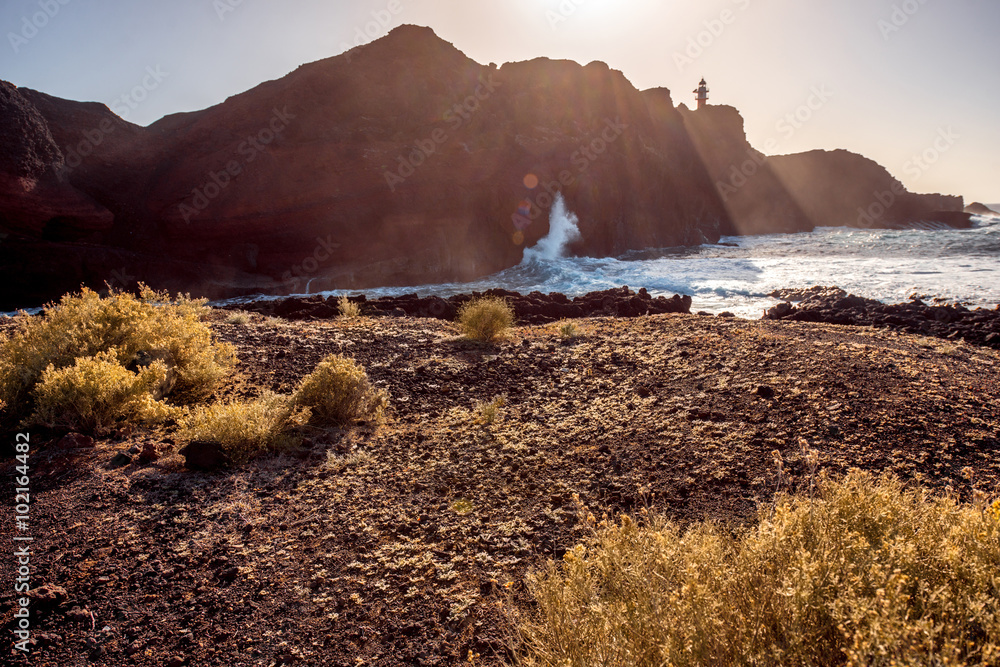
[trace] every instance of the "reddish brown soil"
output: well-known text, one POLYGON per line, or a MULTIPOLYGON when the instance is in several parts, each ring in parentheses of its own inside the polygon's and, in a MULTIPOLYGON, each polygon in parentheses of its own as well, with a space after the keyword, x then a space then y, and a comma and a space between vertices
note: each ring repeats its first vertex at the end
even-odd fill
MULTIPOLYGON (((508 590, 523 604, 525 572, 580 540, 585 528, 573 496, 596 515, 651 508, 684 523, 702 518, 745 521, 772 498, 779 483, 773 452, 780 452, 793 489, 802 482, 802 445, 819 450, 823 469, 835 474, 857 465, 969 494, 968 466, 980 487, 994 491, 1000 483, 1000 353, 994 350, 876 330, 790 322, 730 320, 683 315, 577 320, 583 336, 564 342, 554 326, 520 328, 496 348, 463 342, 449 323, 415 318, 287 323, 251 315, 247 323, 225 322, 230 313, 217 313, 214 330, 240 348, 240 373, 222 394, 251 396, 265 390, 287 392, 328 353, 355 356, 392 399, 388 422, 378 427, 309 432, 305 449, 214 474, 188 472, 169 429, 153 432, 124 430, 86 450, 55 450, 57 435, 32 431, 33 587, 45 583, 66 588, 67 598, 33 608, 34 645, 30 657, 14 656, 11 665, 416 665, 499 664, 507 658, 501 604, 508 590), (159 462, 108 468, 113 456, 150 440, 166 444, 159 462), (495 422, 484 425, 474 403, 506 396, 495 422)), ((5 564, 0 601, 6 624, 14 601, 5 564)), ((3 460, 4 498, 12 499, 12 459, 3 460)), ((13 531, 10 511, 0 513, 4 534, 13 531)))

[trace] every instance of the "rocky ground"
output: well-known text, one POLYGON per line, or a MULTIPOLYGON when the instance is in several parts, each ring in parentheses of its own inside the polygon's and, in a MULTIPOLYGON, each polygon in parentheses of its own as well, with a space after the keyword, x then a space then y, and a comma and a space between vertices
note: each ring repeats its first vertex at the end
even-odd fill
MULTIPOLYGON (((854 466, 920 480, 929 486, 968 495, 973 484, 992 491, 1000 486, 1000 352, 987 347, 878 329, 789 321, 751 321, 682 314, 575 319, 580 337, 564 339, 555 325, 520 326, 501 344, 488 348, 463 341, 446 320, 410 317, 293 321, 218 311, 211 326, 239 349, 239 373, 221 394, 251 396, 263 390, 287 392, 328 353, 356 357, 392 401, 383 426, 309 433, 302 449, 215 474, 188 471, 169 427, 155 432, 125 429, 102 440, 32 430, 31 513, 34 646, 30 658, 14 655, 9 665, 497 665, 508 659, 502 603, 525 604, 524 574, 545 558, 558 557, 587 531, 586 514, 640 513, 646 506, 684 523, 702 518, 743 521, 770 502, 777 488, 798 488, 804 480, 804 449, 818 449, 822 469, 834 474, 854 466), (490 424, 475 405, 499 397, 506 401, 490 424)), ((5 564, 0 599, 6 628, 15 604, 5 564)), ((13 460, 2 460, 4 498, 13 499, 13 460)), ((10 511, 0 513, 4 534, 14 531, 10 511)))

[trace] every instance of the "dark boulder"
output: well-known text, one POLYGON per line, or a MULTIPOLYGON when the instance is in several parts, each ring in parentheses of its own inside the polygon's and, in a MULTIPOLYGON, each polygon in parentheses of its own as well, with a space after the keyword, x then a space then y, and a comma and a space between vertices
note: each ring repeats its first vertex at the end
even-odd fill
POLYGON ((185 457, 185 465, 190 469, 195 470, 210 471, 231 466, 233 462, 231 458, 218 443, 207 441, 193 441, 178 452, 185 457))

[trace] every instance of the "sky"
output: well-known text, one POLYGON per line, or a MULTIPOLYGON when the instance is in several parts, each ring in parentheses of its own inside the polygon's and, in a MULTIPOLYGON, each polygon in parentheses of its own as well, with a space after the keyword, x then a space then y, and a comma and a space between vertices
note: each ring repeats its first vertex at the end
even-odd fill
POLYGON ((734 105, 742 112, 751 144, 771 155, 842 147, 877 160, 912 191, 962 194, 968 202, 1000 203, 1000 0, 981 0, 433 0, 2 0, 0 7, 0 79, 67 99, 103 102, 127 120, 144 126, 170 113, 203 109, 267 80, 279 78, 300 65, 342 53, 350 47, 376 39, 402 23, 425 25, 479 63, 521 61, 543 56, 587 63, 598 59, 619 70, 638 88, 668 87, 675 102, 694 106, 693 90, 704 76, 710 87, 710 103, 734 105))

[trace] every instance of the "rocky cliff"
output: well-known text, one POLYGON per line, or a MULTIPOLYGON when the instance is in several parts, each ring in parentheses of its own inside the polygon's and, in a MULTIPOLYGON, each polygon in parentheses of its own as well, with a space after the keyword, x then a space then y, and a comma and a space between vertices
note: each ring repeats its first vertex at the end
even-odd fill
POLYGON ((19 277, 0 288, 0 307, 31 304, 84 284, 126 286, 139 280, 216 297, 258 291, 282 292, 473 279, 516 264, 523 250, 548 232, 548 212, 558 192, 580 217, 582 238, 573 250, 581 254, 614 255, 631 249, 701 243, 732 231, 728 216, 666 90, 639 92, 619 73, 598 62, 587 65, 543 59, 497 67, 479 65, 427 29, 404 25, 383 39, 343 55, 303 66, 280 80, 270 81, 204 111, 173 115, 144 128, 122 121, 102 105, 71 102, 5 84, 0 112, 6 144, 0 195, 0 264, 5 274, 19 277))
MULTIPOLYGON (((0 96, 0 309, 38 304, 82 285, 132 287, 136 282, 213 297, 263 292, 283 293, 470 280, 517 264, 524 250, 548 232, 548 213, 558 193, 579 217, 582 236, 570 251, 595 256, 617 255, 635 249, 697 244, 728 234, 805 230, 827 212, 827 183, 797 182, 781 166, 798 158, 812 169, 813 157, 769 158, 756 177, 732 196, 715 185, 737 161, 764 159, 747 145, 736 110, 714 107, 696 113, 676 108, 666 88, 640 92, 620 73, 597 61, 587 65, 542 59, 496 67, 477 64, 426 28, 402 26, 384 38, 343 55, 310 64, 202 111, 171 115, 145 128, 121 120, 104 105, 63 100, 3 83, 0 96)), ((858 191, 877 190, 884 182, 877 173, 858 191)))
POLYGON ((681 112, 693 140, 712 177, 738 232, 742 234, 809 231, 820 226, 852 226, 874 228, 894 228, 925 225, 969 226, 970 218, 963 214, 963 198, 936 194, 926 195, 911 193, 884 168, 868 158, 844 150, 811 152, 778 156, 766 156, 750 145, 745 134, 743 120, 736 109, 726 106, 709 106, 693 112, 682 105, 681 112))

